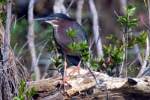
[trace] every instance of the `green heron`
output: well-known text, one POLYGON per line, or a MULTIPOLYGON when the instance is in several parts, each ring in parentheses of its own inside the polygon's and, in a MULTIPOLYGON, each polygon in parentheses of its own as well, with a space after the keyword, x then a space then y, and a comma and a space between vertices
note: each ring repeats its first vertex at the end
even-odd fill
POLYGON ((42 18, 38 18, 34 20, 38 20, 46 22, 52 25, 54 29, 54 38, 56 42, 58 50, 64 57, 66 61, 64 65, 63 78, 64 83, 66 80, 66 70, 67 64, 74 66, 78 66, 76 68, 78 71, 79 72, 81 60, 82 58, 81 59, 81 54, 75 51, 72 51, 68 46, 69 44, 74 43, 79 43, 85 41, 87 41, 87 35, 86 33, 82 28, 76 21, 64 14, 59 13, 53 14, 47 17, 42 18), (68 36, 67 31, 70 29, 72 29, 76 31, 76 33, 74 37, 72 37, 68 36))

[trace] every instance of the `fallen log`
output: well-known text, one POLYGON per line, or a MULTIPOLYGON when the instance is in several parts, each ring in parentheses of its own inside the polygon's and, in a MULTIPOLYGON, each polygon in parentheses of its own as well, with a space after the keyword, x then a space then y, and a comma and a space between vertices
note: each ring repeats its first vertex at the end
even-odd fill
MULTIPOLYGON (((104 90, 121 93, 133 93, 145 95, 150 95, 150 77, 148 76, 147 76, 140 78, 125 78, 111 77, 103 73, 95 72, 93 72, 97 79, 99 84, 96 84, 96 82, 92 75, 86 70, 82 69, 79 75, 75 73, 72 75, 70 75, 70 79, 68 81, 71 87, 67 89, 66 89, 65 93, 69 96, 71 96, 82 91, 84 91, 94 87, 99 89, 100 91, 104 91, 104 90)), ((34 87, 36 91, 40 93, 45 92, 52 93, 55 91, 59 90, 58 87, 58 85, 62 80, 61 76, 57 76, 59 77, 54 77, 37 81, 32 81, 27 83, 29 88, 34 87)))

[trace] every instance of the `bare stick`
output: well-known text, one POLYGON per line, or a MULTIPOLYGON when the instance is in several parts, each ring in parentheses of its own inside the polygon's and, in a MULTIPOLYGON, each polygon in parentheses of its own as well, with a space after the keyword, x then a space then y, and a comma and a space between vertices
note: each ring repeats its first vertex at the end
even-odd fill
MULTIPOLYGON (((125 52, 125 46, 123 49, 124 54, 123 55, 123 59, 120 70, 119 76, 122 77, 123 77, 123 73, 124 75, 123 71, 125 64, 125 55, 126 57, 125 52)), ((123 44, 125 44, 125 35, 123 33, 123 39, 122 37, 123 41, 123 44)))
POLYGON ((145 70, 146 66, 147 68, 147 63, 149 62, 147 62, 149 58, 150 53, 149 42, 149 36, 147 36, 146 43, 146 49, 145 54, 145 58, 143 62, 142 66, 137 76, 138 77, 140 77, 145 70))
MULTIPOLYGON (((124 76, 124 69, 127 73, 127 69, 125 63, 126 65, 127 55, 126 42, 126 38, 127 38, 125 34, 128 32, 126 30, 123 34, 122 40, 124 45, 123 51, 124 51, 122 64, 121 64, 119 76, 122 77, 124 76)), ((125 10, 127 2, 126 0, 120 0, 121 9, 124 14, 127 12, 125 10)), ((118 16, 117 12, 116 15, 118 16)))
POLYGON ((45 42, 41 49, 37 58, 37 62, 36 60, 37 66, 38 64, 39 60, 45 47, 47 45, 48 41, 46 42, 45 42))
POLYGON ((39 80, 40 78, 40 74, 39 69, 36 62, 37 60, 35 47, 34 38, 35 37, 34 32, 34 25, 33 14, 34 0, 30 0, 29 6, 28 9, 28 21, 29 25, 28 30, 28 34, 27 39, 28 37, 28 43, 30 51, 32 61, 32 65, 31 68, 33 68, 36 76, 36 80, 39 80))
POLYGON ((134 47, 135 52, 138 59, 140 63, 141 66, 143 64, 143 60, 140 52, 140 49, 138 44, 135 44, 134 47))
POLYGON ((84 0, 78 0, 77 2, 77 6, 76 19, 79 24, 82 24, 82 10, 84 2, 84 0))
POLYGON ((67 8, 66 12, 67 10, 67 14, 68 13, 71 7, 75 1, 76 0, 72 0, 67 8))
POLYGON ((92 16, 93 16, 93 29, 94 37, 96 45, 98 57, 102 57, 101 58, 103 57, 103 52, 101 38, 100 39, 99 34, 100 36, 99 29, 98 21, 99 23, 97 11, 93 0, 89 0, 89 4, 92 16))

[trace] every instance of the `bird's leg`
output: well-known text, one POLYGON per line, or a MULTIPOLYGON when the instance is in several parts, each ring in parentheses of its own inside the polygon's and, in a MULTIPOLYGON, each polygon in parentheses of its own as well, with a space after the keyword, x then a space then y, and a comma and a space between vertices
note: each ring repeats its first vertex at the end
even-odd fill
POLYGON ((80 75, 80 71, 81 61, 80 61, 77 66, 78 75, 79 73, 80 75))
POLYGON ((64 86, 66 84, 68 79, 67 74, 67 63, 65 58, 64 64, 64 68, 63 81, 64 86))
POLYGON ((69 77, 67 75, 67 63, 65 58, 64 64, 64 68, 63 79, 63 83, 61 84, 60 82, 60 88, 64 90, 65 92, 66 89, 71 87, 71 85, 67 82, 69 79, 69 77))

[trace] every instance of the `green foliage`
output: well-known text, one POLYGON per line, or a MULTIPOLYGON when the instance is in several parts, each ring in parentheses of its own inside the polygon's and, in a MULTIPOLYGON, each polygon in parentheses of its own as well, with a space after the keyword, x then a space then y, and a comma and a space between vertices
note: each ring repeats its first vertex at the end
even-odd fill
POLYGON ((82 59, 84 63, 85 64, 89 63, 91 67, 95 70, 98 70, 100 66, 101 65, 102 65, 104 61, 101 59, 95 59, 91 56, 89 52, 88 45, 87 41, 83 41, 78 43, 74 42, 68 45, 68 46, 71 50, 73 52, 77 52, 75 53, 81 54, 82 59))
POLYGON ((134 15, 136 10, 136 7, 132 5, 128 5, 126 9, 127 14, 129 17, 134 15))
POLYGON ((28 23, 26 19, 21 19, 21 20, 16 22, 15 24, 14 22, 11 32, 12 30, 12 33, 16 34, 14 33, 19 34, 20 34, 24 32, 26 30, 28 23))
POLYGON ((118 21, 120 24, 128 29, 133 28, 136 26, 137 26, 138 19, 134 17, 133 17, 135 13, 136 7, 132 5, 128 5, 126 9, 124 10, 126 10, 126 14, 124 16, 120 16, 118 17, 118 21))
POLYGON ((71 43, 68 45, 68 48, 70 48, 72 52, 80 53, 80 46, 78 42, 78 44, 75 42, 71 43))
POLYGON ((117 66, 122 62, 123 58, 123 53, 124 55, 123 49, 124 47, 121 41, 117 40, 117 37, 113 36, 114 35, 110 35, 105 38, 110 41, 111 41, 111 44, 107 45, 103 45, 104 55, 104 64, 107 65, 108 68, 113 68, 117 66))
POLYGON ((123 54, 124 54, 123 50, 123 46, 119 47, 115 46, 112 46, 111 44, 107 46, 105 45, 103 46, 104 50, 105 58, 108 58, 109 57, 114 64, 120 64, 122 62, 123 58, 123 54))
MULTIPOLYGON (((45 43, 46 42, 48 41, 48 43, 46 43, 51 45, 46 45, 46 49, 47 47, 49 52, 50 52, 55 49, 55 45, 53 35, 53 29, 51 25, 46 25, 48 24, 44 25, 36 21, 35 22, 34 27, 35 37, 36 35, 35 40, 36 43, 43 42, 43 39, 45 43)), ((40 48, 36 48, 39 49, 40 51, 40 48)))
POLYGON ((105 62, 104 59, 100 59, 102 58, 98 59, 99 58, 96 59, 95 59, 92 57, 90 57, 90 63, 91 67, 95 70, 97 70, 101 68, 105 62))
POLYGON ((4 25, 6 18, 6 13, 4 13, 2 9, 3 9, 2 7, 6 4, 6 0, 0 0, 0 7, 2 8, 0 11, 0 20, 4 25))
MULTIPOLYGON (((89 57, 88 45, 87 41, 83 41, 81 42, 76 43, 78 42, 76 42, 70 43, 68 46, 69 49, 73 52, 78 53, 76 54, 81 54, 82 58, 84 61, 88 61, 89 57)), ((76 36, 77 32, 75 29, 69 28, 67 31, 67 35, 72 38, 72 41, 75 36, 76 36)))
POLYGON ((79 44, 80 46, 81 55, 83 60, 84 61, 88 61, 90 56, 89 52, 88 45, 87 41, 84 41, 79 44))
POLYGON ((51 57, 51 59, 55 66, 57 66, 58 69, 62 67, 62 65, 63 59, 62 61, 62 56, 58 55, 60 54, 55 54, 55 55, 51 57))
POLYGON ((32 88, 26 91, 26 97, 29 99, 27 100, 31 100, 32 96, 34 96, 36 94, 35 89, 36 88, 32 88))
POLYGON ((133 44, 138 44, 143 47, 145 46, 146 40, 148 33, 144 31, 140 33, 139 36, 133 36, 131 40, 129 41, 128 46, 130 48, 131 48, 135 45, 133 44))
POLYGON ((84 41, 80 42, 77 43, 75 42, 69 44, 68 47, 70 49, 72 50, 70 51, 77 53, 77 54, 81 54, 82 58, 84 61, 88 61, 89 58, 88 45, 87 41, 84 41))
POLYGON ((77 33, 75 29, 69 28, 67 31, 67 35, 72 38, 74 38, 75 37, 77 33))
MULTIPOLYGON (((137 26, 138 19, 134 17, 135 11, 136 11, 136 7, 132 5, 128 5, 126 9, 126 14, 123 16, 119 16, 118 18, 118 22, 127 30, 125 32, 126 34, 129 33, 129 29, 131 29, 135 27, 136 26, 137 26)), ((127 40, 131 40, 127 43, 129 44, 125 44, 129 47, 131 47, 135 44, 139 44, 143 46, 144 44, 145 46, 145 41, 147 36, 147 32, 141 32, 139 36, 136 37, 134 36, 130 39, 127 40)), ((127 37, 125 38, 127 39, 127 37)))
POLYGON ((122 41, 118 40, 117 37, 112 34, 111 34, 105 38, 107 39, 107 40, 111 42, 111 44, 115 44, 119 46, 123 45, 122 44, 122 41))
POLYGON ((26 19, 22 18, 22 19, 16 21, 16 23, 13 23, 11 30, 11 46, 13 47, 17 44, 18 44, 16 49, 14 50, 17 52, 19 52, 20 48, 22 48, 22 47, 26 41, 27 30, 28 28, 28 23, 26 19))
POLYGON ((117 67, 122 63, 123 59, 124 51, 123 52, 124 45, 123 45, 121 40, 117 40, 117 37, 113 36, 114 35, 110 35, 106 37, 107 40, 111 42, 111 44, 107 45, 103 45, 104 57, 104 59, 92 59, 91 57, 91 62, 90 62, 93 69, 98 70, 100 69, 107 72, 109 75, 113 75, 112 70, 116 67, 117 67))
POLYGON ((2 4, 6 3, 6 0, 0 0, 1 5, 2 4))
POLYGON ((4 13, 0 13, 0 20, 4 25, 6 18, 6 14, 4 13))
MULTIPOLYGON (((118 21, 122 26, 124 29, 124 35, 125 41, 123 41, 123 43, 124 47, 123 47, 125 51, 124 53, 127 53, 128 48, 132 48, 135 44, 139 44, 140 46, 144 46, 146 42, 147 34, 148 36, 147 32, 141 32, 139 36, 134 36, 130 37, 129 35, 132 31, 134 27, 135 28, 137 25, 138 19, 134 16, 136 11, 136 7, 132 5, 128 5, 126 9, 125 8, 126 14, 124 16, 120 16, 118 17, 118 21)), ((134 68, 131 69, 132 66, 131 65, 129 69, 128 67, 128 72, 131 73, 133 72, 135 74, 137 70, 138 69, 134 68)), ((126 56, 129 54, 125 54, 125 58, 124 60, 126 64, 128 63, 127 58, 130 58, 126 56)), ((119 54, 122 55, 122 53, 119 54)), ((110 49, 109 51, 111 51, 110 49)))
POLYGON ((143 31, 143 33, 142 31, 138 37, 135 37, 135 43, 142 45, 141 46, 145 45, 147 36, 149 34, 147 32, 143 31))
POLYGON ((133 65, 133 66, 128 67, 128 75, 131 77, 136 77, 137 73, 138 75, 139 69, 138 67, 133 65))
POLYGON ((35 89, 34 88, 28 89, 26 87, 26 82, 23 80, 22 80, 19 87, 18 92, 19 92, 17 97, 16 95, 13 99, 14 100, 25 100, 27 97, 27 100, 31 100, 32 96, 36 94, 35 89))

